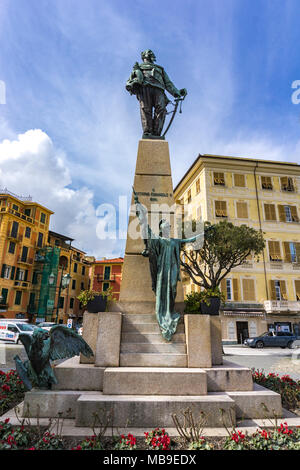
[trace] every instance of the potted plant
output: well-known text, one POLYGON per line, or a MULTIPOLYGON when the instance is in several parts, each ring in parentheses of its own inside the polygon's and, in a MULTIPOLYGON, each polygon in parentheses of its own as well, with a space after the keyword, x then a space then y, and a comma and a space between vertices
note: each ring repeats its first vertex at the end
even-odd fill
POLYGON ((86 310, 90 313, 95 313, 108 311, 107 310, 108 301, 113 300, 112 288, 109 289, 101 293, 97 291, 87 290, 81 291, 78 297, 77 297, 82 307, 86 307, 86 310))
POLYGON ((187 295, 185 301, 185 313, 192 314, 199 314, 218 315, 221 301, 224 301, 224 297, 218 288, 214 289, 207 289, 200 292, 193 292, 187 295))

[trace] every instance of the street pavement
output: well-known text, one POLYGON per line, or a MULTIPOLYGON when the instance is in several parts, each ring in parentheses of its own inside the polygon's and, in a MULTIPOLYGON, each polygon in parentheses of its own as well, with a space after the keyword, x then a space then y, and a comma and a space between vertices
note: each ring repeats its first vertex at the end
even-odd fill
POLYGON ((234 345, 232 346, 224 346, 224 359, 242 366, 258 369, 267 373, 273 372, 281 376, 287 374, 291 376, 295 380, 300 380, 300 348, 293 349, 269 348, 265 348, 261 349, 251 348, 239 345, 234 345))
MULTIPOLYGON (((232 345, 228 346, 224 346, 224 360, 235 363, 241 366, 263 370, 266 373, 273 372, 280 375, 289 374, 294 380, 300 380, 300 348, 295 349, 267 348, 259 349, 246 347, 239 345, 232 345)), ((10 369, 15 368, 14 357, 17 353, 23 362, 27 359, 26 353, 23 345, 7 344, 0 342, 0 370, 7 371, 10 369)))

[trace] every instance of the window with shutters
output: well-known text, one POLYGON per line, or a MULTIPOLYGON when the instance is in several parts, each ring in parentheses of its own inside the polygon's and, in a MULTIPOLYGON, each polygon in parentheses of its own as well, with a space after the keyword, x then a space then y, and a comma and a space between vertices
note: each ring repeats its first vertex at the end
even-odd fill
POLYGON ((239 187, 245 187, 245 175, 243 174, 234 174, 234 186, 239 187))
POLYGON ((43 234, 39 232, 38 234, 38 238, 37 245, 38 247, 42 247, 43 243, 43 234))
POLYGON ((14 242, 10 241, 8 251, 9 253, 13 254, 15 253, 15 249, 16 245, 14 242))
POLYGON ((11 233, 11 237, 16 238, 17 238, 19 225, 17 221, 16 223, 15 220, 12 225, 11 233))
POLYGON ((296 206, 282 205, 278 205, 279 219, 280 221, 285 222, 299 222, 299 220, 296 206))
POLYGON ((215 216, 218 217, 227 217, 227 205, 226 201, 215 201, 215 216))
POLYGON ((265 214, 265 220, 268 221, 275 221, 277 220, 276 216, 276 212, 275 205, 273 204, 264 204, 265 214))
POLYGON ((300 280, 295 280, 295 286, 296 300, 299 301, 300 301, 300 280))
POLYGON ((8 289, 4 288, 2 288, 1 294, 2 298, 0 303, 3 305, 5 305, 7 301, 8 293, 8 289))
POLYGON ((236 202, 237 219, 238 218, 243 218, 247 219, 248 217, 248 206, 246 202, 236 202))
POLYGON ((72 290, 75 290, 76 288, 76 280, 73 279, 72 282, 72 290))
POLYGON ((22 293, 22 291, 16 291, 15 301, 15 305, 21 305, 22 293))
POLYGON ((104 282, 103 285, 103 289, 102 287, 103 291, 104 292, 108 290, 110 285, 109 282, 104 282))
POLYGON ((243 300, 246 301, 254 301, 255 299, 255 288, 254 279, 244 279, 242 280, 243 288, 243 300))
POLYGON ((188 190, 187 197, 187 203, 190 203, 192 199, 191 196, 191 190, 188 190))
POLYGON ((196 181, 196 194, 200 193, 200 179, 199 177, 196 181))
POLYGON ((270 281, 271 289, 271 300, 281 301, 282 300, 287 300, 286 285, 285 281, 283 280, 272 280, 270 281))
POLYGON ((261 176, 261 185, 262 189, 268 190, 272 190, 273 188, 272 182, 272 178, 269 176, 261 176))
POLYGON ((26 280, 25 279, 25 270, 21 269, 17 269, 16 279, 22 281, 26 280))
POLYGON ((21 260, 22 262, 26 262, 27 260, 28 252, 28 248, 27 246, 23 246, 22 251, 21 260))
POLYGON ((1 276, 5 279, 10 279, 12 271, 12 267, 8 265, 2 265, 4 266, 3 271, 3 276, 1 276))
POLYGON ((286 191, 293 192, 295 191, 293 180, 293 178, 291 177, 280 177, 281 189, 282 191, 286 191))
POLYGON ((282 261, 282 259, 280 247, 280 242, 278 241, 268 241, 268 244, 270 261, 282 261))
POLYGON ((74 305, 74 298, 70 298, 70 309, 73 309, 74 305))
POLYGON ((232 279, 224 279, 221 281, 220 288, 222 293, 225 297, 226 302, 227 301, 231 301, 234 300, 233 295, 233 290, 232 279))
POLYGON ((300 262, 300 243, 298 242, 284 242, 283 245, 284 247, 285 261, 294 263, 296 262, 300 262))
POLYGON ((218 185, 225 186, 225 182, 224 173, 216 172, 213 173, 214 185, 218 185))

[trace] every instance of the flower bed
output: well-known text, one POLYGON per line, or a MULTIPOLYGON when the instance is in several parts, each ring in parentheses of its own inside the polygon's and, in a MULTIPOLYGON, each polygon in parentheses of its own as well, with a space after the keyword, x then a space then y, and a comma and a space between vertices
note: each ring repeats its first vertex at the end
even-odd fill
POLYGON ((156 429, 145 433, 145 438, 137 438, 131 434, 111 437, 102 437, 95 435, 75 443, 62 438, 61 435, 47 430, 42 431, 36 427, 12 426, 7 418, 4 422, 0 422, 0 450, 75 450, 79 451, 86 450, 158 450, 162 451, 175 450, 192 450, 196 451, 207 450, 296 450, 300 450, 300 428, 290 429, 286 423, 279 426, 274 425, 273 430, 259 429, 253 434, 249 435, 233 428, 228 431, 228 437, 202 438, 188 444, 183 442, 181 438, 170 438, 165 430, 156 429))
POLYGON ((24 398, 25 393, 25 389, 23 383, 15 370, 11 370, 6 373, 0 370, 0 416, 21 402, 24 398))
POLYGON ((300 381, 296 381, 292 379, 289 375, 284 375, 280 377, 278 374, 270 373, 266 375, 263 371, 252 369, 252 374, 254 382, 260 385, 270 389, 275 392, 279 393, 281 395, 282 403, 284 407, 290 410, 294 410, 300 407, 300 381))

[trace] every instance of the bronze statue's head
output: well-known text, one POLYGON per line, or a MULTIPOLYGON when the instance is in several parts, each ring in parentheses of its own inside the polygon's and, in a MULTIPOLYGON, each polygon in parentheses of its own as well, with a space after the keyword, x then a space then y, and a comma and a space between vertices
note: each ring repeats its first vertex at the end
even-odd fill
POLYGON ((168 238, 170 237, 170 233, 171 227, 170 223, 165 219, 161 219, 159 223, 159 234, 161 237, 168 238))
POLYGON ((154 62, 156 61, 156 57, 153 51, 149 49, 147 49, 141 53, 141 57, 143 61, 145 59, 150 62, 154 62))

